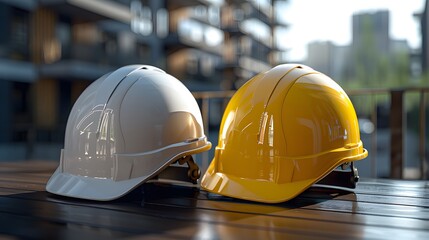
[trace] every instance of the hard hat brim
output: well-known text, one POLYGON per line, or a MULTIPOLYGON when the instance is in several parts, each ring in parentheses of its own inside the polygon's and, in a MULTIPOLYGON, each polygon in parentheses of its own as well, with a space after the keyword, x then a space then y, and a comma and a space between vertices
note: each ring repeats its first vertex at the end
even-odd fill
POLYGON ((250 179, 239 178, 232 175, 216 172, 211 168, 209 167, 201 183, 202 188, 210 192, 230 197, 253 201, 268 203, 278 203, 286 201, 295 197, 311 185, 317 179, 311 179, 303 181, 283 184, 278 184, 273 182, 250 179))
POLYGON ((326 171, 321 176, 304 180, 285 183, 279 183, 255 179, 241 178, 230 174, 226 174, 216 171, 215 167, 216 163, 215 158, 211 163, 201 181, 201 186, 203 189, 213 193, 220 194, 225 196, 254 201, 269 203, 278 203, 290 200, 303 192, 332 171, 339 165, 346 162, 359 160, 365 158, 368 154, 367 149, 362 149, 362 153, 357 155, 341 159, 335 164, 326 169, 326 171))
POLYGON ((59 167, 57 168, 46 186, 46 190, 51 193, 69 197, 76 197, 90 200, 107 201, 116 199, 126 194, 143 182, 146 181, 149 176, 145 176, 121 181, 115 181, 111 179, 102 179, 80 176, 61 172, 59 167))
POLYGON ((206 137, 202 137, 200 141, 195 141, 186 145, 195 147, 190 150, 183 151, 171 158, 162 165, 159 166, 158 170, 149 174, 143 174, 138 177, 116 181, 114 179, 106 178, 101 178, 87 177, 68 173, 62 171, 62 160, 60 161, 60 165, 53 174, 46 185, 46 190, 51 193, 64 196, 91 200, 104 201, 110 201, 121 197, 128 193, 141 184, 151 179, 171 164, 181 157, 199 153, 211 149, 211 142, 207 141, 206 137))

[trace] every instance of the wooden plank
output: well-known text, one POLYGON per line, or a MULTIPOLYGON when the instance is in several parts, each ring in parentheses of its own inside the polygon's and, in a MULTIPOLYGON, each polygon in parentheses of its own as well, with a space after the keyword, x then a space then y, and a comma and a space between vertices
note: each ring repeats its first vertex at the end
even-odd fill
POLYGON ((40 219, 36 219, 31 216, 25 216, 0 212, 0 234, 6 235, 4 239, 15 239, 15 237, 22 239, 116 239, 130 236, 130 234, 115 231, 114 229, 100 229, 81 226, 79 223, 69 223, 49 221, 44 221, 40 219))
POLYGON ((27 161, 23 162, 4 162, 0 163, 0 190, 1 194, 6 194, 9 192, 3 190, 8 189, 20 189, 24 192, 29 191, 43 191, 45 187, 47 181, 52 174, 56 167, 58 163, 54 162, 38 161, 27 161))
POLYGON ((326 238, 326 236, 314 236, 306 231, 304 232, 290 228, 289 229, 260 226, 251 226, 247 224, 234 224, 229 220, 240 216, 227 214, 228 222, 219 222, 209 216, 200 216, 199 213, 186 211, 185 212, 187 216, 173 212, 166 216, 161 215, 156 212, 147 212, 145 211, 137 213, 133 212, 113 211, 109 209, 53 203, 31 201, 20 199, 8 199, 14 202, 13 206, 4 198, 0 198, 0 212, 3 213, 31 217, 31 219, 39 221, 56 222, 63 224, 73 224, 82 226, 85 228, 106 229, 133 234, 160 234, 171 237, 186 238, 210 234, 222 239, 227 238, 247 237, 252 238, 253 236, 282 238, 295 236, 310 237, 326 238))
POLYGON ((18 173, 10 173, 6 174, 0 174, 0 185, 2 181, 3 182, 7 182, 24 183, 30 183, 46 185, 47 182, 50 176, 39 175, 35 175, 18 173))
MULTIPOLYGON (((334 189, 312 188, 304 193, 294 200, 283 204, 285 205, 300 206, 313 205, 319 202, 327 202, 326 200, 332 199, 351 202, 352 203, 343 203, 349 205, 357 202, 364 204, 390 204, 393 209, 397 204, 399 209, 409 206, 412 207, 424 207, 429 205, 428 199, 415 198, 407 197, 393 197, 386 198, 381 195, 379 196, 359 194, 344 194, 348 192, 339 192, 334 189), (317 200, 312 200, 314 198, 317 200)), ((175 196, 174 193, 167 196, 170 198, 179 197, 183 200, 185 196, 179 192, 177 196, 175 196)), ((187 201, 191 201, 193 196, 188 196, 187 201)), ((156 194, 161 194, 165 195, 165 193, 157 192, 156 194)), ((412 212, 409 208, 407 212, 412 212)), ((207 197, 203 197, 203 199, 207 199, 207 197)), ((339 208, 336 209, 338 212, 339 208)))
POLYGON ((20 189, 24 191, 45 191, 45 184, 36 183, 26 182, 25 183, 13 181, 7 182, 9 181, 1 181, 0 184, 0 188, 15 189, 20 189))
POLYGON ((7 195, 14 195, 22 193, 28 193, 33 191, 28 191, 20 189, 6 188, 0 188, 0 195, 4 196, 7 195))
POLYGON ((25 161, 21 162, 4 162, 0 163, 0 194, 5 195, 9 195, 9 191, 14 191, 21 189, 21 192, 36 191, 44 191, 47 182, 49 178, 55 170, 58 164, 57 162, 39 161, 25 161), (10 190, 8 191, 6 189, 10 190))
POLYGON ((387 197, 395 196, 402 197, 407 197, 420 198, 429 199, 429 191, 414 189, 404 189, 398 188, 396 189, 388 187, 364 185, 362 183, 355 191, 356 194, 362 193, 367 194, 379 195, 387 197))
MULTIPOLYGON (((381 233, 394 231, 401 236, 406 236, 414 232, 418 233, 422 236, 429 237, 427 222, 398 218, 375 217, 359 216, 348 214, 341 214, 319 211, 307 211, 300 209, 284 209, 276 212, 264 214, 247 213, 247 217, 235 220, 229 220, 230 223, 241 223, 255 227, 267 224, 272 224, 277 227, 298 229, 309 232, 316 235, 321 234, 332 235, 332 237, 358 237, 360 233, 370 231, 377 231, 381 233)), ((210 215, 215 215, 219 214, 220 218, 226 215, 225 212, 229 214, 243 212, 235 210, 226 211, 220 207, 217 202, 216 207, 211 209, 206 206, 205 208, 198 207, 198 212, 202 212, 211 211, 210 215)), ((172 205, 158 204, 154 203, 159 209, 159 214, 177 212, 177 205, 172 205)), ((375 238, 384 236, 381 234, 372 236, 375 238)), ((188 211, 191 209, 186 209, 183 211, 188 211)), ((234 206, 236 210, 238 206, 234 206)), ((244 206, 246 209, 248 206, 244 206)))
POLYGON ((37 171, 31 171, 31 165, 8 165, 4 170, 0 162, 0 233, 27 239, 30 235, 24 235, 19 231, 30 225, 33 232, 42 232, 41 238, 47 239, 53 236, 66 236, 92 238, 138 238, 161 239, 170 238, 175 239, 204 238, 247 238, 251 239, 272 238, 326 239, 341 238, 380 238, 429 239, 429 203, 428 182, 416 181, 362 180, 355 192, 326 188, 311 188, 293 200, 278 204, 264 204, 218 196, 192 188, 162 184, 147 184, 121 199, 109 202, 88 201, 57 196, 44 192, 45 184, 55 167, 53 164, 33 166, 37 171), (18 219, 10 229, 3 229, 8 218, 18 219), (54 233, 59 235, 48 235, 45 231, 54 233))
POLYGON ((382 185, 394 187, 418 188, 429 188, 429 181, 421 180, 405 180, 385 179, 363 179, 358 182, 361 183, 365 185, 382 185))
POLYGON ((331 199, 357 202, 379 203, 382 204, 401 205, 421 207, 429 207, 429 199, 425 198, 415 197, 393 196, 387 196, 378 194, 370 193, 360 193, 362 192, 353 193, 337 192, 331 189, 317 188, 311 188, 311 189, 301 194, 298 198, 308 198, 331 199))
MULTIPOLYGON (((291 201, 279 204, 262 204, 251 202, 232 199, 219 196, 210 197, 210 193, 207 198, 201 193, 199 200, 193 202, 183 197, 160 198, 146 199, 146 203, 153 204, 160 204, 170 206, 179 206, 187 208, 197 208, 213 210, 236 211, 252 214, 270 214, 274 212, 277 217, 279 213, 289 213, 291 209, 309 210, 320 211, 331 213, 344 213, 349 215, 356 214, 368 216, 387 217, 395 217, 403 219, 429 220, 429 208, 401 205, 393 205, 382 203, 359 202, 330 199, 319 199, 303 198, 299 197, 291 201)), ((422 227, 429 230, 429 221, 422 227)), ((333 214, 337 216, 330 220, 338 220, 338 214, 333 214)), ((400 224, 393 227, 403 227, 407 225, 400 224)), ((417 221, 409 221, 414 223, 417 221)))
MULTIPOLYGON (((201 200, 213 199, 208 201, 198 201, 196 207, 198 208, 199 204, 215 204, 210 209, 216 210, 237 211, 237 209, 244 209, 246 212, 254 214, 264 214, 286 210, 295 209, 300 209, 322 211, 329 211, 329 213, 338 213, 357 214, 373 216, 389 217, 391 216, 405 218, 418 218, 427 219, 429 216, 427 213, 428 209, 424 207, 420 207, 403 205, 392 205, 378 201, 372 203, 370 198, 368 202, 361 203, 356 200, 350 201, 339 200, 326 198, 322 199, 318 198, 311 199, 303 197, 299 197, 289 202, 278 204, 260 204, 252 202, 243 201, 222 197, 208 197, 201 193, 198 198, 201 200), (232 205, 228 208, 224 209, 222 208, 228 205, 232 205), (238 206, 245 206, 241 208, 238 206), (374 211, 373 209, 379 209, 374 211)), ((165 203, 182 206, 187 207, 192 207, 193 202, 181 196, 182 197, 161 198, 157 199, 157 198, 146 200, 152 203, 165 203)), ((350 199, 355 195, 349 194, 350 199)), ((334 219, 339 219, 337 214, 334 219)), ((427 225, 424 227, 429 229, 427 225)), ((205 208, 206 206, 199 206, 205 208)), ((407 199, 410 201, 413 199, 407 199)))
POLYGON ((386 181, 382 181, 378 179, 366 179, 368 180, 361 181, 358 185, 358 186, 362 185, 361 187, 368 188, 372 188, 393 189, 405 189, 419 191, 417 192, 426 191, 429 187, 429 182, 427 181, 412 181, 402 180, 400 181, 396 180, 386 181))
POLYGON ((58 162, 45 161, 23 161, 19 162, 1 162, 0 165, 0 174, 10 172, 14 173, 21 172, 37 173, 40 172, 53 173, 57 167, 58 166, 58 162))
MULTIPOLYGON (((268 222, 274 223, 288 230, 288 226, 293 226, 294 230, 318 235, 331 237, 335 228, 343 229, 344 231, 335 232, 335 236, 345 237, 349 236, 357 226, 364 226, 366 231, 376 231, 383 232, 392 230, 397 231, 400 237, 403 234, 409 234, 414 231, 419 235, 427 236, 429 227, 427 221, 396 217, 375 216, 369 215, 348 214, 344 212, 328 211, 321 211, 318 209, 289 208, 282 205, 260 204, 251 202, 220 199, 214 200, 199 200, 193 201, 180 196, 177 198, 155 198, 150 202, 146 201, 143 210, 139 205, 134 202, 130 203, 115 204, 107 203, 107 204, 88 201, 78 201, 68 198, 50 198, 50 201, 55 201, 67 205, 72 204, 81 207, 101 208, 103 209, 157 216, 163 219, 172 218, 171 214, 184 217, 179 220, 187 221, 191 220, 200 222, 223 219, 219 224, 224 224, 239 223, 243 226, 249 225, 253 228, 268 222), (241 220, 239 219, 252 219, 250 220, 241 220), (190 210, 193 215, 190 216, 190 210), (295 226, 297 224, 302 227, 295 226), (205 216, 205 218, 198 217, 205 216)), ((37 193, 37 196, 30 194, 24 194, 24 195, 43 200, 44 193, 37 193)), ((275 231, 275 229, 268 228, 260 231, 275 231)), ((359 227, 359 231, 364 230, 359 227)))

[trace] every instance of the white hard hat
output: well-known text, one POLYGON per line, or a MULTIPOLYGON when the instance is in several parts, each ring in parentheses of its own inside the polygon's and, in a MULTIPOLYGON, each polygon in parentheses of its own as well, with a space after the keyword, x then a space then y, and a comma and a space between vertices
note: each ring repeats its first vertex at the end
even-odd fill
POLYGON ((157 68, 145 65, 133 65, 123 67, 109 74, 103 76, 91 84, 81 95, 76 102, 69 116, 66 129, 64 148, 61 152, 60 165, 47 183, 46 190, 55 194, 93 200, 112 200, 124 195, 139 185, 156 176, 173 163, 193 154, 209 150, 212 146, 204 134, 201 114, 196 101, 187 88, 177 79, 157 68))

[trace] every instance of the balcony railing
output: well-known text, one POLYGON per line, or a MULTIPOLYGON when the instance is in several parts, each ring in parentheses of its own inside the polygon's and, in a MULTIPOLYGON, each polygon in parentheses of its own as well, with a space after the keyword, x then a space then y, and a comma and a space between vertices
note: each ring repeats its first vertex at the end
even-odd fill
POLYGON ((130 64, 134 64, 141 61, 142 59, 150 57, 147 55, 142 56, 138 54, 137 50, 129 52, 122 52, 118 50, 110 53, 106 53, 105 45, 99 44, 80 44, 76 43, 72 45, 67 47, 63 46, 60 60, 72 60, 85 62, 89 62, 102 65, 114 66, 118 66, 130 64))
MULTIPOLYGON (((368 121, 360 123, 372 126, 372 131, 365 126, 360 126, 361 130, 361 137, 364 141, 364 145, 369 151, 369 155, 366 164, 370 163, 369 172, 365 173, 367 177, 379 178, 380 177, 397 178, 428 179, 428 165, 427 158, 428 150, 427 137, 428 139, 427 129, 428 119, 426 113, 429 90, 429 88, 404 88, 400 89, 372 89, 352 90, 347 92, 355 107, 359 119, 368 121), (411 132, 412 130, 417 131, 417 135, 418 153, 412 153, 419 159, 407 159, 406 148, 405 146, 409 137, 407 131, 411 132), (408 115, 412 115, 411 112, 417 112, 417 117, 412 118, 408 126, 412 126, 412 129, 408 129, 407 124, 408 115), (379 172, 380 165, 387 169, 388 173, 384 174, 379 172), (417 168, 407 167, 407 160, 418 166, 417 168), (388 113, 384 114, 379 109, 384 106, 388 113), (387 164, 380 161, 383 157, 387 159, 387 164), (391 149, 386 153, 383 146, 391 149), (418 111, 413 111, 409 110, 410 106, 418 111), (414 103, 407 98, 413 97, 414 103), (381 154, 377 153, 381 150, 381 154)), ((214 148, 217 144, 217 133, 222 115, 227 103, 234 93, 234 91, 228 91, 218 92, 193 92, 194 96, 199 102, 201 108, 205 130, 212 142, 214 148), (216 122, 210 120, 214 118, 216 122)), ((213 151, 202 154, 201 165, 202 171, 206 170, 213 154, 213 151)), ((415 141, 407 144, 414 144, 415 141)))

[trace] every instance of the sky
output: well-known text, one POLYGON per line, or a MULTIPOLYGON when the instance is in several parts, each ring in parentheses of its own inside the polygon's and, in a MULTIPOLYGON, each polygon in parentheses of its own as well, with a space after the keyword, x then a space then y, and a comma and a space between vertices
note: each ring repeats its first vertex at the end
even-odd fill
POLYGON ((289 61, 300 61, 306 58, 307 51, 306 46, 309 42, 318 41, 331 41, 337 45, 347 45, 351 43, 351 37, 352 16, 354 13, 373 12, 380 10, 390 10, 390 37, 394 39, 406 39, 411 48, 418 48, 420 44, 420 25, 417 18, 412 15, 423 11, 425 0, 322 0, 290 0, 283 4, 286 5, 280 9, 285 12, 280 14, 282 20, 288 22, 291 26, 282 33, 286 40, 282 42, 282 47, 288 48, 287 57, 289 61))

